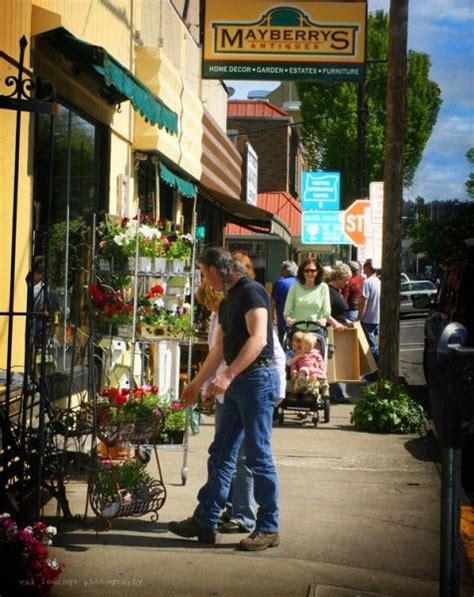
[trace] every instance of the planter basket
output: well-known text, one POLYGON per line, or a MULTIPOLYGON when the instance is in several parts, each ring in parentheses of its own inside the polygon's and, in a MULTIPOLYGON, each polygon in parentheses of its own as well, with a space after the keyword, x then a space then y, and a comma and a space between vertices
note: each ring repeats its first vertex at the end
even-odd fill
POLYGON ((140 419, 134 422, 124 424, 120 426, 117 437, 119 442, 129 442, 135 444, 147 443, 154 436, 159 435, 161 424, 161 420, 157 419, 154 420, 146 418, 148 419, 140 419))
POLYGON ((160 435, 163 420, 147 418, 131 422, 114 425, 106 424, 99 426, 98 437, 108 446, 114 446, 121 443, 128 442, 135 444, 149 443, 149 439, 160 435))
MULTIPOLYGON (((97 517, 103 520, 108 520, 119 517, 137 516, 138 517, 151 512, 152 514, 151 519, 154 521, 158 520, 158 510, 163 506, 166 499, 166 489, 162 482, 155 479, 140 488, 135 495, 131 495, 126 488, 120 488, 117 484, 116 495, 115 499, 111 501, 109 496, 104 495, 99 485, 97 475, 92 475, 88 484, 89 502, 92 510, 97 517)), ((112 469, 109 474, 113 475, 116 472, 112 469)))

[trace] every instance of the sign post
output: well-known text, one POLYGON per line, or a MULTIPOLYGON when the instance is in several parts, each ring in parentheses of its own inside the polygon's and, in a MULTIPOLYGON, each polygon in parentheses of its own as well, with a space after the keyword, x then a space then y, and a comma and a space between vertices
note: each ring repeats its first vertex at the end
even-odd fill
POLYGON ((345 235, 343 230, 342 211, 302 211, 302 223, 301 240, 303 244, 350 244, 349 238, 345 235))
POLYGON ((301 202, 303 210, 339 210, 340 204, 340 172, 313 171, 315 172, 303 171, 301 179, 301 193, 302 197, 301 202))

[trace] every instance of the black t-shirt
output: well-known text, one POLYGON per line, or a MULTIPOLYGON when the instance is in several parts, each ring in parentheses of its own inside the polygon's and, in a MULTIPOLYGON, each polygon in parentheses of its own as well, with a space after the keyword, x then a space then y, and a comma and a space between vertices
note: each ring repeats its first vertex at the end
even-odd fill
POLYGON ((263 358, 273 358, 273 350, 272 320, 270 306, 270 298, 264 287, 256 281, 243 277, 229 290, 225 298, 221 303, 219 311, 219 319, 223 332, 224 359, 228 365, 234 360, 249 337, 245 319, 245 315, 250 309, 263 307, 267 309, 268 316, 267 331, 267 344, 258 357, 263 358))
POLYGON ((341 293, 335 288, 329 284, 330 299, 331 311, 331 316, 336 319, 340 323, 345 323, 345 312, 349 309, 349 305, 344 299, 341 293))

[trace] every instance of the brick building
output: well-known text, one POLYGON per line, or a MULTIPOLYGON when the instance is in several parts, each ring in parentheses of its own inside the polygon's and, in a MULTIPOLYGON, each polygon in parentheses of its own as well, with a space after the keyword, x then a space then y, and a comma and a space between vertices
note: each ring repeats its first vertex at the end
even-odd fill
POLYGON ((253 260, 258 277, 263 282, 272 281, 279 276, 281 261, 290 257, 294 259, 295 247, 299 245, 300 235, 301 210, 298 198, 300 193, 301 173, 305 166, 305 153, 296 127, 291 116, 283 109, 274 105, 267 100, 230 100, 228 104, 227 133, 240 151, 248 141, 258 156, 258 183, 257 206, 269 211, 285 223, 291 232, 291 241, 290 246, 270 235, 254 233, 232 224, 226 227, 226 238, 228 246, 234 250, 245 250, 253 260))

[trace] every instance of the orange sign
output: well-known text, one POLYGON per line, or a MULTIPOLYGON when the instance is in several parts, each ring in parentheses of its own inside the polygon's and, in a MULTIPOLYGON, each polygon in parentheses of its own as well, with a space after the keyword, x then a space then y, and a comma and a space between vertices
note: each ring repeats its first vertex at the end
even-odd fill
POLYGON ((354 245, 359 246, 365 246, 366 236, 365 230, 367 211, 370 207, 370 201, 365 199, 360 199, 353 202, 349 208, 344 211, 343 220, 344 231, 354 245))

